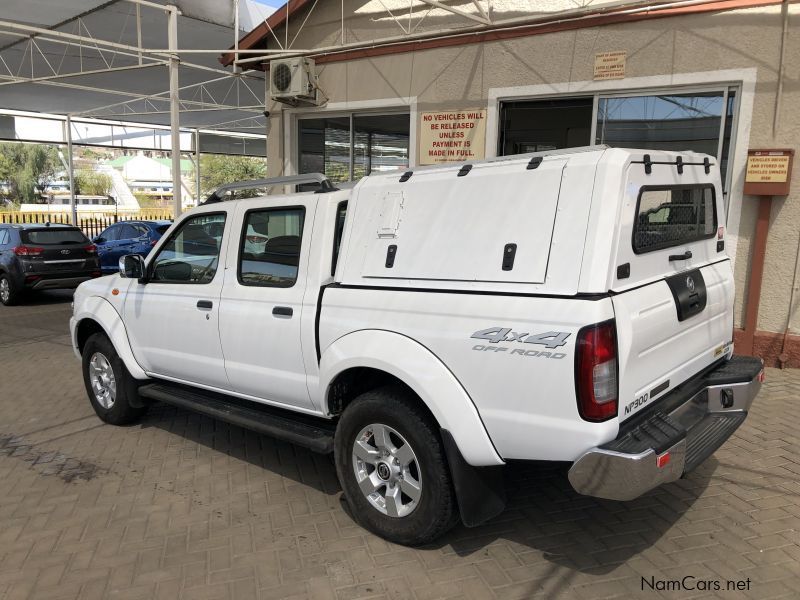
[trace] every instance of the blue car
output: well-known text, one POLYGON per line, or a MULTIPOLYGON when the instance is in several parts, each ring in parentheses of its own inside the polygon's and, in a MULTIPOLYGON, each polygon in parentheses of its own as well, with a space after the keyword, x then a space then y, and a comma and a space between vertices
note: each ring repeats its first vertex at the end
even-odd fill
POLYGON ((173 223, 167 220, 158 221, 126 221, 117 223, 107 228, 98 236, 93 241, 96 246, 103 274, 117 273, 119 259, 123 256, 129 254, 138 254, 145 258, 152 248, 173 223))

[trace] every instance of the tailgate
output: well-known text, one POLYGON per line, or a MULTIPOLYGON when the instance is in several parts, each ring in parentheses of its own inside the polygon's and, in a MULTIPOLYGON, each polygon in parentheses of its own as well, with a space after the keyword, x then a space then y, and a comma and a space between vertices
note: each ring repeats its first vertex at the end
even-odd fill
MULTIPOLYGON (((684 381, 732 351, 733 307, 734 290, 731 263, 727 259, 692 272, 700 273, 705 289, 705 307, 699 312, 679 322, 677 302, 666 279, 612 297, 617 327, 619 362, 619 419, 624 420, 659 398, 684 381)), ((692 277, 696 291, 701 286, 696 276, 682 274, 678 277, 692 277)))
POLYGON ((686 380, 732 351, 734 283, 731 264, 724 247, 724 208, 717 169, 711 157, 707 168, 701 155, 691 155, 678 164, 675 154, 653 155, 653 164, 631 163, 628 167, 627 183, 620 215, 617 247, 610 289, 616 293, 612 296, 618 333, 619 367, 619 419, 624 420, 655 401, 686 380))

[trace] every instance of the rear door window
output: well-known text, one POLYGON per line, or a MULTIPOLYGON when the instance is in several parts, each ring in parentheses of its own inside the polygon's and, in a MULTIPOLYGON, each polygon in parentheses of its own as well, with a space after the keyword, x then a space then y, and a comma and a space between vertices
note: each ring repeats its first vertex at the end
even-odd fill
POLYGON ((51 229, 27 230, 21 231, 21 236, 23 243, 28 244, 43 245, 56 245, 79 244, 88 243, 89 241, 83 233, 79 229, 53 228, 51 229))
POLYGON ((636 255, 698 241, 714 236, 717 230, 717 218, 714 186, 709 185, 676 185, 674 186, 645 186, 640 189, 633 232, 633 249, 636 255))
POLYGON ((239 272, 239 282, 245 285, 288 288, 293 286, 297 280, 305 211, 304 207, 291 207, 249 211, 246 215, 240 255, 239 272))

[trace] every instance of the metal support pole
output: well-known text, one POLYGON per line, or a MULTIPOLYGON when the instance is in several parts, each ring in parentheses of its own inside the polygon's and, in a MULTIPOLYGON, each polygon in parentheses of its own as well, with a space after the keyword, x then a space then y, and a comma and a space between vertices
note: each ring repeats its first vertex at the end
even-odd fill
POLYGON ((182 196, 180 163, 181 165, 180 138, 179 69, 180 60, 177 53, 178 43, 178 34, 177 30, 178 12, 177 7, 168 4, 168 45, 170 52, 170 56, 168 68, 169 72, 170 94, 171 155, 173 188, 174 218, 178 219, 182 210, 182 196))
POLYGON ((235 73, 239 71, 240 67, 236 63, 239 58, 239 0, 233 0, 234 18, 234 44, 235 56, 233 72, 235 73))
POLYGON ((75 188, 73 158, 72 135, 71 119, 70 115, 67 115, 65 124, 66 128, 66 135, 68 158, 68 172, 70 192, 70 201, 72 224, 78 226, 77 207, 75 188))
POLYGON ((755 337, 757 329, 759 308, 768 234, 772 203, 772 196, 760 196, 750 269, 750 276, 746 295, 744 336, 741 345, 736 347, 741 353, 752 354, 756 352, 755 343, 755 337))
POLYGON ((200 134, 199 129, 195 128, 195 174, 196 196, 196 205, 199 205, 201 201, 201 187, 200 164, 200 134))
POLYGON ((136 11, 136 18, 137 40, 137 45, 140 49, 138 57, 139 66, 142 64, 142 54, 141 50, 142 46, 142 38, 141 21, 140 6, 138 3, 135 5, 136 11))

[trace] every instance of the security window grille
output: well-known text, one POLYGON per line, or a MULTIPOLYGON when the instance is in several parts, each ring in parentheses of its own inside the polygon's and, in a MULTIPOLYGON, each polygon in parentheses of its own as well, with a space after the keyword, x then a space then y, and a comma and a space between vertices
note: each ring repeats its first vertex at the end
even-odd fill
POLYGON ((633 234, 633 249, 636 254, 640 254, 694 242, 714 236, 717 229, 717 220, 714 187, 710 186, 689 185, 685 186, 648 186, 641 188, 638 202, 633 234))

